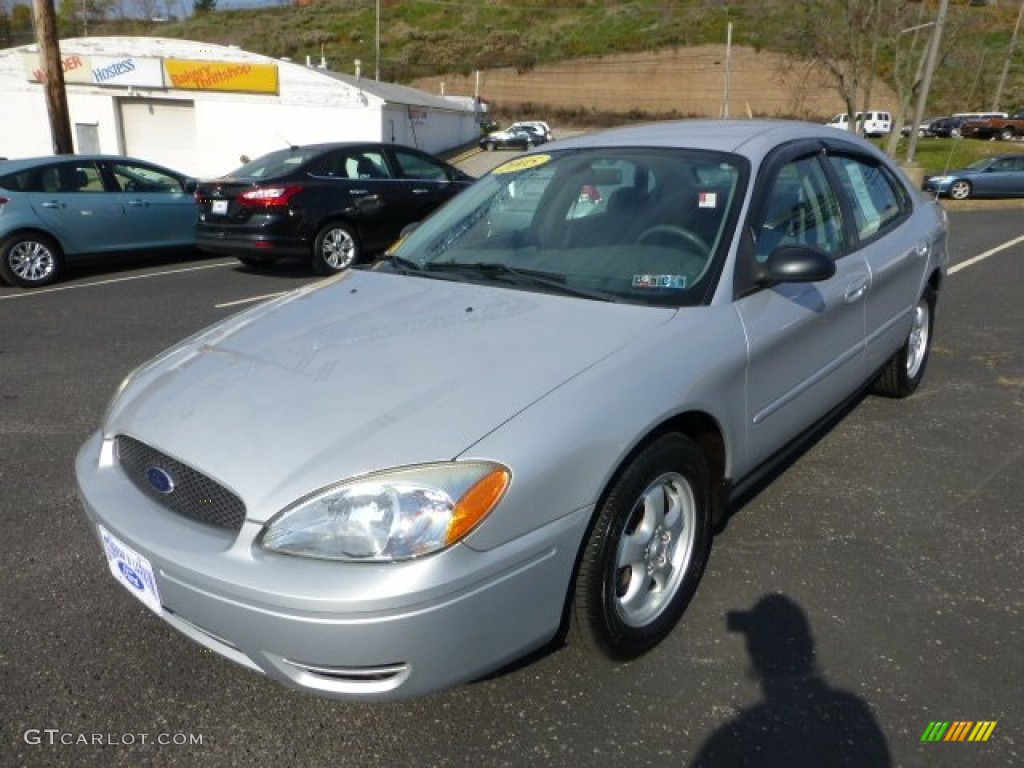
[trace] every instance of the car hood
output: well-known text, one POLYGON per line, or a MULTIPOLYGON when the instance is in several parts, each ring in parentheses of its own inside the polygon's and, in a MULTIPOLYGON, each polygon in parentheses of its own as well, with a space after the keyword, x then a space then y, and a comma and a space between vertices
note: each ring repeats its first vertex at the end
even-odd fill
POLYGON ((318 488, 368 471, 453 458, 573 376, 670 320, 676 310, 610 303, 463 283, 355 270, 231 318, 181 344, 138 370, 112 404, 104 430, 107 435, 128 434, 207 474, 243 497, 252 520, 263 522, 288 503, 318 488))

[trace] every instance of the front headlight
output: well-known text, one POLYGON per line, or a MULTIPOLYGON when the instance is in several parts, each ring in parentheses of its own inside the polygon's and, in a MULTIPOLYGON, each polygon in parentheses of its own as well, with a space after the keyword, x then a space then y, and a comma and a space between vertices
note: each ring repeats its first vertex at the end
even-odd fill
POLYGON ((940 184, 948 182, 953 177, 945 176, 934 176, 926 178, 928 182, 940 184))
POLYGON ((488 462, 453 462, 398 469, 364 476, 326 488, 285 509, 266 526, 260 538, 262 547, 275 552, 315 558, 370 562, 401 560, 435 552, 459 541, 494 509, 509 485, 511 472, 503 466, 488 462))

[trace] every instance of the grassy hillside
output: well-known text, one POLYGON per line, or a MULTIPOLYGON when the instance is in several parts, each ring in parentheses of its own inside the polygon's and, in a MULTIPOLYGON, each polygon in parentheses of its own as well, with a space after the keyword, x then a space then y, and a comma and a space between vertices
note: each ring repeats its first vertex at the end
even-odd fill
MULTIPOLYGON (((583 57, 684 48, 704 44, 724 44, 728 25, 732 22, 734 45, 785 53, 800 43, 791 36, 793 0, 378 0, 312 0, 306 4, 241 11, 215 11, 172 22, 158 23, 125 20, 88 26, 90 34, 136 34, 186 38, 213 43, 230 44, 275 57, 288 57, 299 62, 324 56, 333 70, 352 72, 356 58, 362 61, 363 72, 372 76, 379 65, 381 79, 408 83, 418 78, 508 67, 524 72, 548 63, 583 57), (375 53, 376 26, 375 11, 380 8, 380 60, 375 53)), ((1017 0, 1004 0, 997 6, 975 6, 967 0, 952 0, 942 59, 933 86, 929 113, 988 108, 1003 65, 1019 7, 1017 0)), ((1004 108, 1024 104, 1024 72, 1015 66, 1003 95, 1004 108)), ((909 5, 907 22, 934 18, 934 1, 909 5)), ((876 67, 883 78, 893 69, 892 52, 883 52, 876 67)), ((81 34, 80 28, 62 26, 63 36, 81 34)))

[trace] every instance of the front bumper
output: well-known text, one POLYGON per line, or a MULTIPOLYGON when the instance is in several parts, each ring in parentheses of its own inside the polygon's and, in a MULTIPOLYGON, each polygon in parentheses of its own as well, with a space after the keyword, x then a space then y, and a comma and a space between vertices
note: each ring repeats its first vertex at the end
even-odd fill
POLYGON ((272 554, 254 544, 263 526, 247 520, 237 534, 203 525, 164 509, 137 490, 124 475, 113 455, 112 443, 96 433, 80 449, 75 466, 82 500, 93 526, 101 526, 151 562, 160 595, 162 619, 207 648, 296 689, 334 698, 389 700, 425 694, 479 677, 549 642, 558 631, 576 554, 591 509, 579 510, 521 538, 486 552, 461 545, 423 559, 387 564, 339 563, 272 554))
POLYGON ((925 178, 921 188, 925 191, 936 194, 947 194, 952 180, 944 180, 940 182, 925 178))

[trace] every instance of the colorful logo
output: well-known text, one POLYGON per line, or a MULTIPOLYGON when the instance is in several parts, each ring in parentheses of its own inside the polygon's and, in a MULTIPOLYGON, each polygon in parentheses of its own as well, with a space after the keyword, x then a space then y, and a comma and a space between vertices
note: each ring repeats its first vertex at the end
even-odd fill
POLYGON ((931 721, 925 730, 921 738, 921 742, 936 742, 940 741, 953 742, 983 742, 988 740, 997 725, 997 721, 931 721))

